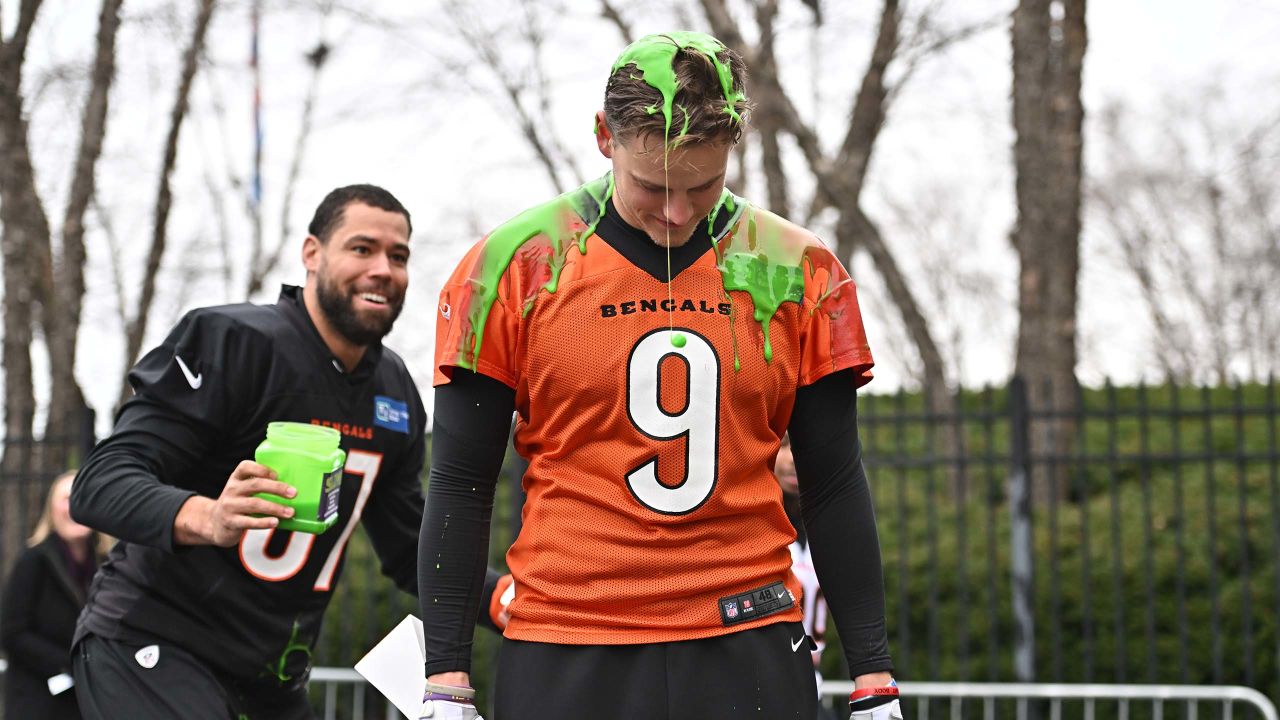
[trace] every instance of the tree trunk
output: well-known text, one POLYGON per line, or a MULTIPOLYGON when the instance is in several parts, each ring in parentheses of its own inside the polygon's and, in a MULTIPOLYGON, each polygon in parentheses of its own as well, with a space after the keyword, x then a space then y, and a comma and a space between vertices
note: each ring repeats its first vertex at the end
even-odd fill
MULTIPOLYGON (((779 138, 782 128, 779 106, 775 90, 777 83, 762 83, 755 94, 756 108, 752 115, 752 123, 760 139, 761 155, 761 165, 764 175, 768 209, 784 217, 790 217, 791 211, 787 180, 782 161, 779 138)), ((757 23, 759 27, 760 39, 753 58, 753 65, 776 67, 773 48, 774 38, 773 20, 777 12, 777 0, 769 0, 759 4, 756 9, 757 23)))
POLYGON ((1064 462, 1048 462, 1050 457, 1065 458, 1075 437, 1072 412, 1076 402, 1076 322, 1079 251, 1083 108, 1079 92, 1086 41, 1085 0, 1061 0, 1062 18, 1054 20, 1050 12, 1055 0, 1021 0, 1013 16, 1013 117, 1016 136, 1014 152, 1018 219, 1011 238, 1020 259, 1019 292, 1019 325, 1015 372, 1026 380, 1032 417, 1031 446, 1033 455, 1032 496, 1039 503, 1066 496, 1068 474, 1064 462), (1036 417, 1050 411, 1063 414, 1060 419, 1036 417))
MULTIPOLYGON (((159 180, 153 220, 153 235, 136 312, 127 329, 125 368, 131 367, 138 357, 145 334, 155 290, 156 283, 167 240, 167 221, 172 202, 171 177, 175 165, 181 128, 187 112, 189 96, 199 64, 215 3, 214 0, 201 0, 189 44, 185 52, 176 96, 170 116, 170 123, 159 180)), ((121 384, 120 403, 129 397, 130 389, 127 381, 121 384)))
POLYGON ((7 569, 24 544, 32 511, 34 442, 33 421, 35 409, 32 360, 30 350, 38 288, 34 279, 39 271, 37 245, 48 242, 48 223, 37 195, 28 145, 21 80, 27 41, 41 2, 37 0, 22 1, 13 35, 6 41, 0 37, 0 243, 4 264, 3 344, 5 433, 3 456, 0 460, 0 569, 7 569))
POLYGON ((55 283, 43 318, 50 359, 51 397, 44 435, 46 439, 65 438, 69 442, 48 444, 41 465, 56 469, 64 468, 76 463, 80 448, 70 440, 80 432, 80 421, 86 410, 85 402, 74 373, 78 337, 85 286, 84 273, 85 260, 84 227, 85 216, 95 190, 95 167, 101 152, 106 125, 109 95, 115 72, 115 41, 120 22, 119 16, 122 0, 104 0, 100 13, 96 55, 92 71, 91 84, 82 119, 79 150, 77 154, 62 229, 61 259, 54 269, 55 283))
POLYGON ((30 351, 38 289, 33 279, 40 270, 32 260, 40 254, 33 248, 48 243, 49 227, 37 194, 27 140, 27 125, 23 116, 24 102, 21 89, 22 72, 29 34, 40 5, 38 0, 28 0, 21 3, 17 26, 8 41, 0 40, 0 235, 4 264, 4 319, 3 362, 5 374, 5 448, 0 464, 8 480, 12 473, 30 467, 35 406, 32 361, 30 351))

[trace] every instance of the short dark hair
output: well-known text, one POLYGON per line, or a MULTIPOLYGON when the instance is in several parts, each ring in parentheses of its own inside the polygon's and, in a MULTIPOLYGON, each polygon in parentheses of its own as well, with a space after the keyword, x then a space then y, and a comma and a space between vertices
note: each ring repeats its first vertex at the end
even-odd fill
POLYGON ((409 212, 394 195, 381 187, 369 184, 354 184, 335 189, 328 193, 318 206, 308 227, 308 232, 320 240, 322 244, 327 243, 331 234, 342 221, 345 208, 352 203, 359 203, 383 210, 404 215, 411 236, 412 226, 409 212))

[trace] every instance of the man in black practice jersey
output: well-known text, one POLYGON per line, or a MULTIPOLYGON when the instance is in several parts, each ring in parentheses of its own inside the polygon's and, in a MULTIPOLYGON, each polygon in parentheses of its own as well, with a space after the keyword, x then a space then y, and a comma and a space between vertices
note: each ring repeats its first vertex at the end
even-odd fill
POLYGON ((112 435, 96 447, 77 476, 72 493, 72 514, 77 520, 121 539, 95 577, 76 631, 73 659, 76 692, 85 715, 91 718, 310 718, 305 686, 322 617, 342 568, 344 548, 361 518, 386 575, 407 592, 416 593, 416 554, 423 507, 420 479, 424 458, 425 410, 403 360, 380 344, 402 308, 408 282, 410 215, 397 199, 378 186, 353 185, 332 191, 317 208, 301 253, 308 277, 304 288, 285 286, 275 305, 244 304, 194 309, 128 375, 135 394, 121 409, 112 435), (274 530, 291 508, 254 497, 264 492, 292 498, 294 489, 277 481, 274 471, 250 460, 272 420, 311 423, 339 429, 347 456, 337 523, 320 536, 274 530))

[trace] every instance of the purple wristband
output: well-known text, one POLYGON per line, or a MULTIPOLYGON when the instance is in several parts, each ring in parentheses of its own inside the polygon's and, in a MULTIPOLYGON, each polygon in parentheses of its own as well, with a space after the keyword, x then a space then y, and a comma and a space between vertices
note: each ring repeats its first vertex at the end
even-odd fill
POLYGON ((423 702, 434 701, 445 701, 471 705, 473 704, 473 700, 464 696, 444 693, 432 692, 426 692, 423 698, 423 702))

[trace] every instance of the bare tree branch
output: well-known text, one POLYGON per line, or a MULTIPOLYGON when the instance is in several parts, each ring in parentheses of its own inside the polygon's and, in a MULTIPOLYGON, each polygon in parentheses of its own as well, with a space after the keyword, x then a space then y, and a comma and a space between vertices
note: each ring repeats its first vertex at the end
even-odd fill
MULTIPOLYGON (((563 192, 569 188, 560 178, 560 162, 557 157, 555 135, 548 118, 535 116, 525 100, 529 84, 519 78, 518 73, 505 65, 496 34, 481 27, 479 20, 467 14, 466 4, 453 0, 446 5, 446 10, 456 31, 466 40, 478 59, 499 84, 511 110, 515 112, 515 121, 527 143, 542 167, 556 192, 563 192)), ((541 72, 540 67, 535 67, 534 72, 541 72)), ((576 168, 570 170, 579 175, 576 168)))
POLYGON ((23 0, 20 4, 18 20, 13 33, 8 41, 3 43, 5 53, 11 56, 5 62, 13 62, 20 67, 24 58, 31 29, 43 0, 23 0))
POLYGON ((785 217, 790 217, 790 203, 787 178, 783 167, 779 137, 782 125, 778 109, 780 102, 775 96, 779 87, 774 52, 774 22, 778 9, 777 0, 765 0, 756 5, 756 17, 760 38, 756 51, 753 69, 770 77, 770 81, 762 83, 756 96, 756 110, 753 116, 755 129, 760 139, 761 155, 761 165, 766 181, 766 192, 770 209, 785 217))
POLYGON ((609 0, 600 0, 601 4, 601 15, 615 26, 619 33, 625 45, 631 44, 634 40, 634 33, 630 25, 622 15, 615 5, 609 0))
POLYGON ((946 367, 940 352, 914 294, 887 245, 878 227, 863 211, 861 207, 857 206, 842 211, 836 232, 838 245, 864 248, 878 269, 892 300, 899 311, 908 334, 911 338, 924 370, 924 379, 926 383, 937 388, 940 396, 944 396, 949 385, 946 378, 946 367))
MULTIPOLYGON (((51 379, 51 394, 45 432, 47 436, 63 433, 76 426, 84 411, 85 404, 74 371, 85 286, 84 269, 86 258, 84 239, 86 211, 95 192, 95 173, 105 134, 110 91, 115 76, 116 38, 120 23, 121 0, 104 0, 100 11, 94 63, 92 68, 90 89, 82 117, 79 149, 76 156, 62 228, 61 260, 54 269, 54 283, 49 296, 51 303, 45 314, 45 328, 49 351, 51 379)), ((58 465, 65 464, 66 458, 58 458, 58 465)))
MULTIPOLYGON (((231 221, 227 206, 229 195, 239 201, 238 205, 248 223, 256 223, 256 209, 251 197, 244 192, 245 180, 236 174, 232 157, 233 143, 229 140, 227 112, 217 69, 205 54, 201 58, 205 70, 203 78, 210 100, 208 108, 211 112, 222 152, 219 158, 223 184, 214 175, 211 161, 202 163, 202 172, 217 226, 222 266, 220 270, 222 280, 224 301, 229 302, 240 297, 235 276, 236 265, 231 221)), ((204 132, 198 129, 204 125, 205 112, 191 117, 197 128, 197 136, 204 138, 204 132)), ((207 159, 212 154, 202 142, 201 149, 207 159)))
POLYGON ((121 243, 112 223, 110 216, 101 205, 96 193, 91 199, 91 206, 102 230, 108 247, 109 261, 115 298, 115 313, 122 329, 128 326, 127 300, 124 289, 123 259, 121 243))
POLYGON ((537 124, 524 104, 521 85, 513 78, 514 72, 505 66, 491 34, 474 28, 475 19, 463 17, 463 11, 457 3, 452 3, 446 7, 457 31, 464 37, 479 59, 491 73, 500 86, 516 116, 516 123, 557 192, 565 190, 560 180, 555 161, 542 137, 537 124))
POLYGON ((1211 246, 1214 250, 1215 267, 1211 268, 1209 274, 1215 287, 1209 294, 1202 306, 1204 323, 1211 338, 1209 345, 1212 365, 1219 385, 1226 385, 1230 382, 1229 359, 1231 343, 1226 337, 1226 321, 1230 299, 1230 290, 1224 287, 1231 283, 1232 278, 1225 270, 1229 262, 1230 249, 1233 243, 1223 207, 1222 191, 1211 177, 1197 183, 1209 210, 1211 246))
MULTIPOLYGON (((11 39, 0 46, 0 241, 4 262, 4 332, 3 343, 5 435, 10 438, 31 437, 35 409, 33 367, 30 349, 39 289, 36 279, 41 271, 42 247, 47 254, 50 235, 49 225, 35 183, 28 142, 28 128, 23 114, 22 75, 28 36, 40 4, 39 0, 24 0, 20 6, 18 22, 11 39)), ((6 443, 2 465, 7 469, 30 466, 31 448, 21 443, 6 443)))
MULTIPOLYGON (((724 0, 701 0, 701 5, 715 36, 728 47, 733 49, 743 57, 747 67, 755 69, 755 48, 747 44, 740 31, 738 23, 732 17, 729 12, 724 0)), ((757 69, 756 76, 760 81, 764 82, 757 69)), ((765 73, 771 72, 773 68, 762 68, 765 73)))
POLYGON ((331 49, 322 39, 308 57, 311 70, 307 93, 302 107, 299 132, 294 147, 290 168, 285 185, 282 208, 280 237, 269 255, 264 258, 254 258, 250 265, 251 270, 245 293, 245 298, 250 298, 260 290, 267 276, 276 269, 285 250, 294 236, 291 218, 293 200, 310 136, 312 132, 315 101, 318 94, 322 69, 331 49))
POLYGON ((1192 361, 1188 354, 1191 349, 1189 342, 1182 338, 1182 329, 1170 316, 1166 309, 1170 306, 1156 279, 1156 270, 1153 266, 1152 256, 1156 242, 1146 230, 1144 223, 1130 219, 1132 211, 1120 208, 1120 198, 1124 197, 1113 185, 1089 194, 1090 200, 1100 208, 1119 245, 1125 265, 1133 274, 1157 333, 1156 357, 1167 377, 1180 382, 1189 380, 1192 361))
MULTIPOLYGON (((539 5, 531 0, 522 0, 526 20, 521 31, 529 45, 533 60, 532 66, 533 74, 532 84, 536 90, 536 98, 541 117, 549 120, 552 116, 551 102, 552 88, 543 61, 543 51, 545 44, 545 30, 538 14, 539 5)), ((585 178, 571 155, 564 147, 557 133, 547 132, 547 141, 557 159, 557 164, 567 168, 577 185, 585 184, 585 178)))
POLYGON ((872 149, 883 125, 887 110, 886 72, 898 49, 900 16, 897 0, 885 0, 882 6, 878 31, 871 58, 862 80, 851 114, 851 120, 836 162, 837 167, 843 168, 843 174, 855 195, 859 195, 870 163, 872 149))
POLYGON ((217 269, 221 278, 224 302, 230 302, 233 282, 232 269, 234 264, 232 248, 232 236, 226 204, 226 190, 218 184, 212 173, 211 164, 206 162, 201 165, 202 174, 217 232, 221 266, 217 269))
POLYGON ((901 90, 907 86, 914 75, 926 62, 954 46, 972 39, 989 31, 1005 27, 1009 22, 1008 13, 999 13, 989 18, 946 31, 940 31, 932 25, 933 15, 930 11, 917 16, 913 38, 905 43, 900 64, 901 69, 896 80, 889 88, 886 97, 887 103, 891 106, 901 90))
MULTIPOLYGON (((142 288, 134 316, 127 328, 125 367, 131 367, 137 358, 145 333, 155 291, 157 277, 167 240, 167 222, 172 202, 171 177, 176 161, 179 135, 188 106, 189 97, 215 4, 215 0, 201 0, 188 46, 185 52, 175 101, 170 114, 170 126, 165 146, 154 213, 152 242, 146 265, 142 288)), ((122 386, 120 396, 121 402, 128 397, 129 387, 126 381, 122 386)))

